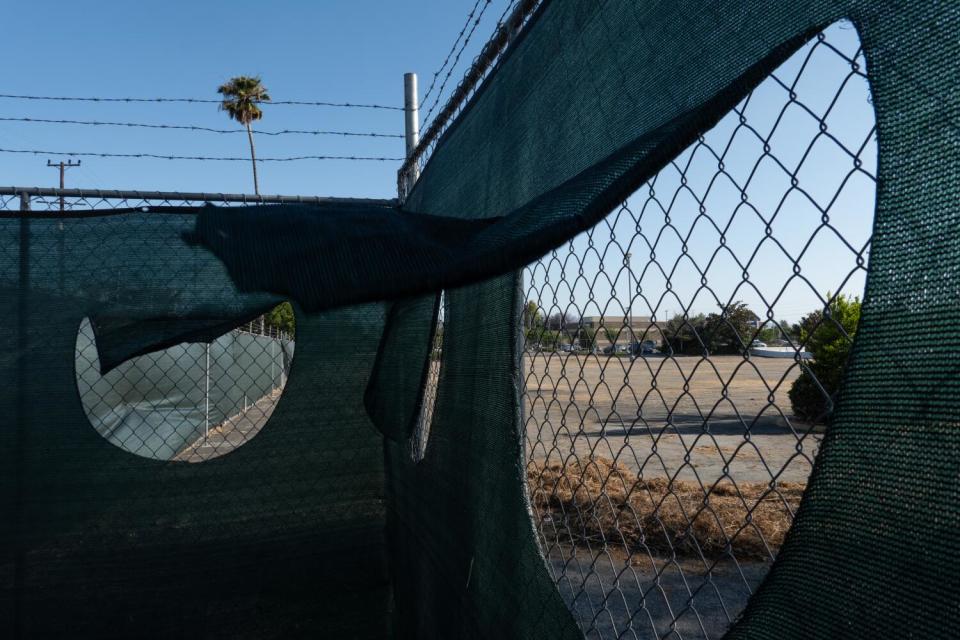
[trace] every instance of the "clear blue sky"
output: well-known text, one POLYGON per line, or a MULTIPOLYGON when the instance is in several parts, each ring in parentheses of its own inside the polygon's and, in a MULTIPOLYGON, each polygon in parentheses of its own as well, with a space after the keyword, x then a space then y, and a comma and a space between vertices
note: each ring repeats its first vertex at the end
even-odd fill
POLYGON ((739 116, 731 112, 704 139, 718 155, 730 144, 724 160, 728 177, 717 178, 717 159, 704 149, 689 149, 657 176, 654 186, 655 201, 650 199, 648 186, 641 187, 627 202, 629 210, 612 216, 592 230, 593 250, 585 233, 547 259, 550 284, 542 267, 527 274, 542 292, 537 303, 551 314, 563 310, 575 316, 657 315, 659 321, 688 309, 691 314, 717 312, 718 302, 742 300, 765 319, 769 303, 776 319, 793 322, 823 305, 818 296, 834 293, 862 296, 866 272, 857 268, 856 256, 838 237, 842 236, 859 251, 871 234, 875 200, 875 183, 863 172, 876 173, 876 137, 870 135, 875 120, 867 84, 830 46, 852 59, 860 49, 856 33, 847 23, 828 28, 826 44, 808 44, 774 73, 785 85, 794 85, 797 102, 786 107, 789 90, 768 78, 741 109, 749 127, 770 141, 770 153, 798 178, 797 188, 791 191, 790 176, 768 156, 757 164, 763 153, 762 142, 739 124, 739 116), (827 124, 827 133, 851 150, 859 150, 863 171, 850 175, 854 161, 820 130, 820 118, 827 124), (701 200, 709 217, 726 232, 727 250, 718 251, 721 235, 699 213, 701 200), (814 203, 828 212, 830 228, 822 227, 821 212, 814 203), (743 284, 741 266, 746 264, 751 285, 743 284), (701 288, 701 275, 693 264, 706 271, 707 288, 701 288), (805 282, 793 275, 794 260, 798 262, 805 282), (771 220, 772 238, 765 238, 765 220, 771 220), (630 253, 630 271, 622 269, 625 253, 630 253), (688 254, 682 258, 682 239, 688 237, 688 254), (681 186, 681 170, 686 168, 687 186, 681 186), (749 205, 741 204, 741 188, 746 192, 749 205), (669 212, 671 230, 662 209, 669 212))
MULTIPOLYGON (((147 3, 112 0, 89 3, 59 1, 13 3, 3 14, 8 27, 0 47, 6 66, 0 93, 67 96, 216 98, 215 87, 234 74, 259 74, 275 100, 309 100, 402 105, 403 72, 418 72, 423 94, 478 0, 368 0, 248 2, 244 0, 147 3)), ((0 122, 0 148, 154 153, 176 155, 246 156, 245 135, 0 122)), ((249 164, 153 160, 82 158, 82 167, 68 171, 68 187, 228 192, 252 192, 249 164)), ((374 197, 394 197, 397 163, 329 161, 260 164, 262 193, 374 197)), ((0 116, 184 124, 223 128, 233 126, 214 104, 118 104, 0 100, 0 116)), ((624 314, 624 305, 606 306, 611 297, 623 299, 639 284, 654 301, 664 290, 664 277, 646 267, 650 250, 636 237, 629 247, 633 276, 615 274, 624 257, 615 250, 605 256, 603 266, 612 281, 594 285, 595 303, 588 304, 587 279, 577 280, 577 265, 568 261, 566 279, 574 286, 548 291, 540 306, 572 309, 583 315, 624 314)), ((262 129, 328 129, 401 134, 403 112, 267 105, 262 129)), ((324 155, 403 156, 403 139, 259 136, 259 156, 324 155)), ((862 246, 871 228, 875 186, 860 175, 846 185, 830 210, 831 221, 855 246, 862 246)), ((855 258, 829 233, 820 232, 802 260, 803 273, 821 294, 838 291, 855 258)), ((848 146, 858 146, 874 121, 864 80, 856 78, 848 83, 826 121, 848 146)), ((799 172, 801 186, 819 201, 828 202, 849 170, 850 161, 821 139, 799 172)), ((823 114, 849 70, 822 46, 797 85, 798 99, 823 114)), ((714 299, 702 293, 694 297, 700 277, 685 261, 670 279, 674 292, 654 308, 638 299, 631 312, 638 315, 674 313, 694 299, 692 312, 715 311, 714 299)), ((792 256, 797 256, 819 223, 820 213, 794 193, 772 228, 792 256)), ((771 141, 772 153, 794 167, 816 132, 817 122, 792 106, 771 141)), ((0 155, 0 184, 56 186, 57 172, 45 166, 49 156, 0 155)), ((750 270, 751 279, 770 300, 790 275, 791 262, 767 242, 750 270)), ((740 269, 722 255, 709 272, 709 285, 721 299, 743 299, 762 314, 766 309, 755 291, 737 288, 740 269)), ((751 202, 768 217, 788 186, 784 174, 766 162, 747 188, 751 202)), ((784 91, 768 81, 747 107, 750 124, 766 135, 784 102, 784 91)), ((493 0, 445 88, 448 95, 493 29, 509 0, 493 0)), ((741 209, 731 227, 730 245, 744 262, 763 237, 763 223, 741 209)), ((808 286, 796 283, 775 309, 776 317, 794 320, 820 304, 808 286)), ((726 166, 743 186, 758 154, 755 141, 740 134, 726 166)), ((738 205, 739 191, 725 184, 711 189, 708 213, 722 225, 738 205)), ((691 257, 704 267, 718 243, 718 235, 700 223, 690 242, 691 257)), ((690 193, 681 190, 670 216, 682 234, 689 229, 698 208, 690 193)), ((691 192, 703 194, 716 162, 700 152, 688 172, 691 192)), ((830 28, 829 42, 850 55, 859 47, 853 29, 830 28)), ((657 260, 667 269, 680 254, 680 241, 667 235, 657 244, 657 260)), ((657 193, 663 207, 677 190, 679 174, 667 168, 658 179, 657 193)), ((597 271, 601 257, 580 237, 573 245, 588 275, 597 271)), ((730 117, 707 137, 711 145, 723 147, 737 121, 730 117)), ((652 243, 664 217, 650 210, 641 219, 641 228, 652 243)), ((628 216, 611 217, 621 244, 632 235, 636 225, 628 216)), ((797 73, 803 54, 788 62, 779 75, 789 83, 797 73)), ((642 190, 628 201, 635 215, 651 206, 642 190)), ((861 155, 865 169, 875 172, 876 150, 872 142, 861 155)), ((864 280, 860 272, 841 290, 860 295, 864 280)), ((598 246, 606 245, 610 231, 602 224, 593 236, 598 246)), ((551 269, 554 282, 561 280, 556 263, 551 269)))
MULTIPOLYGON (((216 87, 232 75, 260 74, 274 99, 365 102, 403 106, 403 72, 418 72, 424 91, 455 40, 476 0, 351 0, 250 2, 246 0, 170 0, 160 3, 107 0, 93 3, 56 0, 49 2, 15 2, 4 8, 5 35, 0 44, 0 58, 6 61, 1 93, 42 95, 217 98, 216 87)), ((0 122, 0 148, 62 151, 149 152, 172 155, 244 156, 248 153, 245 135, 0 122)), ((249 164, 83 158, 81 167, 68 172, 68 186, 109 188, 252 192, 249 164)), ((262 193, 382 197, 394 197, 397 163, 326 161, 260 165, 262 193)), ((0 116, 184 124, 218 127, 233 126, 215 105, 66 103, 0 100, 0 116)), ((264 129, 328 129, 403 133, 403 112, 279 106, 265 107, 264 129)), ((261 156, 318 155, 368 155, 402 157, 404 140, 327 137, 259 137, 256 145, 261 156)), ((56 186, 56 170, 45 167, 48 157, 0 154, 0 184, 56 186)), ((491 33, 508 0, 493 0, 446 88, 448 94, 491 33)))

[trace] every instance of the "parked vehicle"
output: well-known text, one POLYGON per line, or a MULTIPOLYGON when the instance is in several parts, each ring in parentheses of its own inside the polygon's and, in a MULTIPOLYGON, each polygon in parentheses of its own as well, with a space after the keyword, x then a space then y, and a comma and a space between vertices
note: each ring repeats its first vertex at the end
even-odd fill
POLYGON ((657 353, 657 344, 652 340, 645 340, 642 342, 634 342, 631 346, 630 353, 635 356, 644 355, 651 355, 657 353))

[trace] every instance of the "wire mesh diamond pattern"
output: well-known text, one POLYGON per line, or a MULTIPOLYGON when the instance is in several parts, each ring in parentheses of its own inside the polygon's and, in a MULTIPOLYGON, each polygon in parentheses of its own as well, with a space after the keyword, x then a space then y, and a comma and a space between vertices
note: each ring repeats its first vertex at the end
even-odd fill
POLYGON ((875 187, 876 139, 863 58, 855 32, 842 22, 819 34, 706 133, 591 230, 527 267, 524 273, 527 301, 521 322, 525 336, 525 424, 528 484, 540 544, 557 585, 588 638, 714 638, 722 635, 768 569, 791 524, 831 411, 856 325, 869 251, 875 187))
MULTIPOLYGON (((295 323, 292 306, 285 302, 267 314, 235 328, 208 343, 184 343, 130 359, 108 372, 102 374, 94 332, 88 318, 79 326, 76 345, 76 380, 85 414, 99 434, 125 451, 156 459, 198 463, 230 452, 255 437, 268 421, 286 385, 295 348, 295 323)), ((99 245, 88 242, 89 236, 71 233, 83 219, 70 215, 76 211, 144 210, 135 224, 123 215, 98 219, 111 227, 110 234, 126 237, 134 251, 139 242, 147 253, 156 247, 155 233, 165 234, 161 223, 150 225, 150 219, 160 220, 175 208, 205 204, 188 198, 165 198, 65 197, 34 195, 25 198, 32 215, 53 217, 57 224, 32 228, 30 247, 32 276, 39 282, 55 283, 61 291, 81 291, 85 284, 66 268, 73 261, 91 261, 115 272, 118 282, 135 282, 159 275, 148 261, 131 260, 112 261, 99 245)), ((171 292, 196 279, 189 264, 165 264, 171 292)), ((20 196, 1 196, 0 212, 20 211, 23 204, 20 196)), ((212 201, 219 206, 238 206, 244 202, 212 201)), ((121 297, 138 292, 114 292, 121 297)))

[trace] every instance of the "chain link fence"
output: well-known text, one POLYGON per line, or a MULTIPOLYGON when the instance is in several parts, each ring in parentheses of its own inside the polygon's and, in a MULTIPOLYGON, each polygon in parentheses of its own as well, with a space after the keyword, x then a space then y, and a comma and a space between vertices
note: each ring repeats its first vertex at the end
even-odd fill
MULTIPOLYGON (((790 526, 830 416, 857 321, 869 250, 876 178, 876 140, 864 61, 855 32, 841 23, 818 35, 722 120, 594 228, 528 266, 524 273, 524 423, 528 486, 538 538, 555 583, 589 638, 712 638, 721 636, 765 575, 790 526)), ((94 428, 108 440, 135 454, 196 463, 228 452, 255 436, 269 418, 286 383, 295 343, 292 309, 285 305, 209 343, 184 344, 136 358, 102 376, 89 322, 78 327, 76 372, 81 401, 94 428)), ((26 210, 48 214, 125 209, 311 201, 202 194, 150 194, 13 189, 0 190, 0 214, 26 210)), ((417 460, 424 454, 442 360, 443 307, 441 302, 424 399, 410 454, 417 460)), ((79 249, 96 255, 97 247, 72 247, 69 214, 51 237, 36 239, 30 250, 55 256, 79 249)), ((65 291, 77 286, 62 260, 44 260, 58 272, 42 275, 65 291)), ((401 195, 410 169, 426 162, 434 137, 401 173, 401 195)), ((518 10, 513 31, 527 14, 518 10)), ((172 264, 170 278, 184 278, 172 264)), ((492 66, 503 47, 490 52, 492 66)))
MULTIPOLYGON (((131 453, 155 459, 200 462, 228 453, 253 438, 268 421, 286 384, 295 349, 295 321, 292 307, 285 302, 268 313, 227 332, 208 343, 184 343, 133 358, 105 373, 101 370, 94 329, 88 318, 77 328, 75 365, 77 387, 83 409, 93 428, 109 442, 131 453)), ((125 212, 137 214, 135 223, 126 215, 102 218, 103 223, 113 225, 112 233, 129 235, 133 243, 140 241, 148 248, 151 233, 159 233, 168 217, 192 218, 191 212, 175 212, 177 208, 209 204, 232 206, 257 203, 311 201, 303 198, 260 198, 242 195, 155 193, 7 188, 0 194, 0 214, 54 217, 58 224, 43 226, 50 231, 39 236, 36 227, 31 231, 30 249, 33 278, 54 284, 63 292, 82 290, 84 283, 73 278, 68 266, 72 260, 102 260, 104 269, 110 269, 110 256, 98 254, 99 246, 86 246, 88 236, 80 231, 83 221, 74 212, 125 212), (41 272, 53 268, 57 273, 41 272)), ((169 277, 192 283, 189 264, 168 264, 169 277)), ((126 261, 120 268, 150 268, 146 262, 126 261)))
POLYGON ((714 127, 632 195, 602 223, 529 266, 524 273, 524 418, 528 482, 536 531, 553 578, 588 638, 714 638, 722 636, 767 571, 791 524, 830 415, 856 325, 868 258, 875 192, 876 138, 863 58, 855 30, 839 23, 814 38, 714 127))

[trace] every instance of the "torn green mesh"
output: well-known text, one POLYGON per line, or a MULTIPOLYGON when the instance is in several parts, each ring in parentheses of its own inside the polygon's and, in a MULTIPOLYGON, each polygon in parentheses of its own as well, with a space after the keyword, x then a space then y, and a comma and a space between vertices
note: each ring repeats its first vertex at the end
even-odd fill
POLYGON ((880 159, 874 240, 862 319, 844 390, 794 526, 769 576, 730 635, 736 638, 949 637, 957 624, 960 562, 956 548, 960 470, 958 345, 960 246, 958 211, 958 9, 955 3, 927 1, 671 2, 548 0, 442 139, 401 212, 382 205, 256 208, 193 214, 92 216, 72 221, 87 251, 69 253, 66 286, 57 285, 50 219, 0 219, 0 314, 17 328, 2 334, 0 399, 11 418, 0 432, 0 614, 9 635, 96 637, 578 637, 580 633, 550 579, 536 543, 525 495, 520 426, 519 266, 596 222, 727 111, 805 40, 842 17, 855 23, 864 46, 877 116, 880 159), (87 315, 114 337, 115 357, 241 321, 278 300, 287 295, 299 303, 297 354, 284 398, 261 436, 230 455, 198 465, 157 462, 125 454, 97 436, 86 421, 76 393, 72 358, 77 328, 87 315), (407 440, 417 413, 439 289, 447 289, 441 376, 424 459, 415 463, 407 440))

